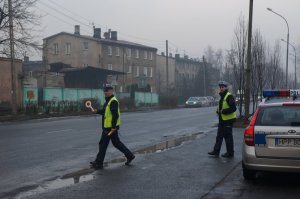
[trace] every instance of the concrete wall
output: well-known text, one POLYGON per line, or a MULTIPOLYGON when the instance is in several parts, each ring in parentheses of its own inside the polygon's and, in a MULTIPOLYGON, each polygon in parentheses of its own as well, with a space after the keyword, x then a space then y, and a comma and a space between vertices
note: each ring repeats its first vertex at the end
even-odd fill
MULTIPOLYGON (((11 78, 12 80, 11 69, 11 63, 10 59, 4 58, 0 58, 0 105, 6 103, 10 103, 11 105, 12 94, 11 96, 12 85, 11 78)), ((20 107, 22 103, 22 91, 21 87, 22 81, 21 82, 22 74, 22 61, 20 60, 15 60, 15 68, 16 88, 16 94, 17 106, 20 107)))

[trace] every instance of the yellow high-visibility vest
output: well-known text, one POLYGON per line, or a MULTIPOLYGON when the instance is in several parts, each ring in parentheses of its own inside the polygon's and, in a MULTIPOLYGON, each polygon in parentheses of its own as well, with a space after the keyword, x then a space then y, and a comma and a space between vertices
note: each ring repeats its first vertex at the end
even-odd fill
MULTIPOLYGON (((104 128, 111 128, 112 126, 112 114, 110 108, 111 102, 114 100, 118 102, 119 101, 115 98, 117 97, 112 97, 108 103, 107 104, 106 109, 105 107, 104 122, 104 128)), ((120 111, 118 107, 118 112, 119 116, 117 120, 117 126, 120 126, 120 111)))
MULTIPOLYGON (((222 120, 226 120, 235 119, 237 117, 235 112, 228 114, 222 114, 222 110, 229 108, 229 106, 227 102, 227 99, 229 95, 231 95, 228 91, 223 100, 222 106, 222 109, 220 113, 221 113, 221 116, 222 120)), ((219 105, 218 107, 218 113, 219 111, 219 105)), ((219 103, 220 105, 220 100, 219 103)))

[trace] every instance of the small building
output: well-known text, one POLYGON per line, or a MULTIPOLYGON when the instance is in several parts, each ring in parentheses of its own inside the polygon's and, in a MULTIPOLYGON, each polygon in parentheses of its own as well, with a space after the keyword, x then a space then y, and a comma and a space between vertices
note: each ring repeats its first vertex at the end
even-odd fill
MULTIPOLYGON (((11 110, 12 104, 12 76, 11 59, 7 58, 0 57, 0 71, 1 69, 0 78, 0 112, 2 108, 7 110, 7 109, 11 110)), ((15 75, 14 73, 16 89, 15 91, 16 95, 16 102, 17 108, 20 108, 22 103, 22 81, 23 77, 22 68, 22 60, 16 59, 14 61, 15 71, 15 75)))

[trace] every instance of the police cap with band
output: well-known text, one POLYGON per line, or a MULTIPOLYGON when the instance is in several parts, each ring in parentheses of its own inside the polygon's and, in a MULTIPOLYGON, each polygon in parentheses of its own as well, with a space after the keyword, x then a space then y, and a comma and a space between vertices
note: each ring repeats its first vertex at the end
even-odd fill
POLYGON ((228 83, 225 81, 219 81, 218 84, 219 86, 223 86, 227 88, 228 87, 228 83))
POLYGON ((105 84, 104 83, 103 88, 104 91, 113 90, 113 86, 110 84, 105 84))

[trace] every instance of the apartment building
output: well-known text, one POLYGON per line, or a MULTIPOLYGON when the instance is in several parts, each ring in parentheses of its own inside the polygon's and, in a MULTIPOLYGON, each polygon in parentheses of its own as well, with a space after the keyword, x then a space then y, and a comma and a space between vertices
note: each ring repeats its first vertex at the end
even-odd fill
POLYGON ((103 39, 101 36, 101 28, 95 28, 92 36, 81 35, 80 31, 80 27, 76 24, 74 34, 65 32, 59 33, 46 38, 43 41, 43 59, 47 64, 60 63, 67 64, 74 68, 94 67, 112 71, 111 75, 107 75, 107 82, 113 84, 118 92, 128 92, 138 90, 152 92, 156 92, 155 78, 156 70, 156 48, 128 41, 118 40, 117 31, 108 31, 103 34, 103 39), (119 72, 117 76, 112 72, 119 72))

